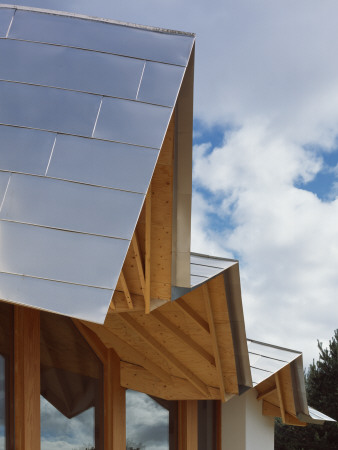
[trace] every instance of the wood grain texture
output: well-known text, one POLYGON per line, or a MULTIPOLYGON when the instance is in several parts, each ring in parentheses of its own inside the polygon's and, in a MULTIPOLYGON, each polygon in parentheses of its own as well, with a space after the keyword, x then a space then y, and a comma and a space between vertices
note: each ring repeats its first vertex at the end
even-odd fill
POLYGON ((221 394, 221 398, 222 402, 226 402, 226 395, 223 376, 222 366, 219 349, 218 340, 216 329, 214 321, 214 315, 212 307, 210 295, 208 285, 206 282, 202 287, 207 314, 210 332, 213 347, 217 373, 220 390, 221 394))
POLYGON ((147 332, 144 327, 140 326, 140 324, 128 314, 124 313, 119 315, 119 317, 127 326, 129 328, 138 334, 141 339, 164 359, 169 364, 175 367, 175 368, 180 374, 182 376, 190 381, 204 396, 208 396, 209 394, 208 390, 205 384, 187 367, 183 364, 170 352, 147 332))
POLYGON ((14 306, 14 391, 15 413, 15 450, 40 450, 40 312, 32 309, 19 306, 14 306))
POLYGON ((121 387, 120 370, 120 360, 117 354, 111 349, 107 350, 107 358, 106 363, 104 366, 104 398, 105 402, 104 413, 104 448, 107 450, 126 450, 126 440, 125 401, 125 389, 121 387))

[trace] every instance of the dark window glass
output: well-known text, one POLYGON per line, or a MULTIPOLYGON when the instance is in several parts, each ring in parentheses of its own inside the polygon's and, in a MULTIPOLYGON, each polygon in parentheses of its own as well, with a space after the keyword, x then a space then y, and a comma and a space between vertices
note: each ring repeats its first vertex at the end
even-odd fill
POLYGON ((178 446, 178 423, 177 419, 178 415, 178 406, 176 401, 169 401, 156 398, 136 391, 128 390, 126 393, 126 421, 127 443, 127 450, 177 450, 178 446))
POLYGON ((13 443, 13 372, 13 307, 0 301, 0 450, 8 450, 14 448, 13 443))
POLYGON ((218 437, 217 428, 217 402, 210 400, 204 400, 198 402, 198 450, 217 450, 217 435, 218 437))
POLYGON ((41 450, 53 450, 59 448, 66 450, 103 450, 103 371, 101 363, 73 324, 71 319, 47 313, 41 313, 41 450))

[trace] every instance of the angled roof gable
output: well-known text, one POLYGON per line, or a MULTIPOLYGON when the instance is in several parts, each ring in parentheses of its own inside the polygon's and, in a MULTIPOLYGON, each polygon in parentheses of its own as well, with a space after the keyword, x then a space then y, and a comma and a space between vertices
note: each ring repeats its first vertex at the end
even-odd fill
POLYGON ((0 172, 0 295, 2 299, 95 321, 103 322, 123 265, 177 99, 194 44, 192 35, 38 10, 1 6, 0 13, 0 52, 1 63, 0 72, 0 172))

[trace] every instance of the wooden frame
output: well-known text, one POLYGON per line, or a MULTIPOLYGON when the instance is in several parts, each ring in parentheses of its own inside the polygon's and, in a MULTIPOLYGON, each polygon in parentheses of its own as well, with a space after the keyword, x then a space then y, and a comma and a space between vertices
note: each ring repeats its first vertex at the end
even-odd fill
POLYGON ((40 312, 29 308, 14 306, 14 389, 15 395, 14 399, 15 413, 15 450, 40 450, 40 312))
POLYGON ((198 400, 191 400, 189 401, 180 401, 179 404, 179 450, 198 450, 198 400))

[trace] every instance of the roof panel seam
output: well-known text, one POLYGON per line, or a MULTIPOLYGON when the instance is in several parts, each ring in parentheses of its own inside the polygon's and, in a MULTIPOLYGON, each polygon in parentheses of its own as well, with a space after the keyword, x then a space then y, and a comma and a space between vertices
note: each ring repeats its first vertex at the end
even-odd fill
POLYGON ((40 277, 32 275, 23 274, 14 272, 10 272, 0 271, 0 274, 4 274, 23 277, 25 278, 29 278, 42 280, 59 283, 70 285, 78 286, 82 286, 91 288, 100 289, 106 291, 114 291, 114 289, 113 288, 109 288, 93 285, 84 284, 66 281, 48 278, 40 277))
POLYGON ((170 66, 181 67, 186 68, 187 66, 183 64, 177 64, 160 60, 151 59, 147 58, 143 58, 130 55, 126 55, 121 53, 110 52, 102 50, 94 49, 63 44, 50 42, 32 40, 1 36, 0 40, 7 40, 21 42, 25 42, 35 44, 47 45, 64 48, 68 48, 76 50, 85 51, 96 53, 109 55, 116 56, 123 58, 141 61, 147 62, 151 62, 170 66))
POLYGON ((0 4, 0 8, 19 10, 44 14, 63 16, 91 21, 105 23, 113 25, 117 25, 131 28, 135 28, 147 31, 150 31, 163 34, 176 35, 189 38, 195 38, 195 33, 187 32, 180 31, 163 28, 137 24, 110 19, 102 18, 69 12, 63 11, 51 10, 40 8, 30 7, 18 5, 4 4, 0 4))
POLYGON ((0 122, 0 126, 6 126, 25 129, 29 129, 33 130, 62 135, 77 137, 81 138, 97 140, 97 141, 110 142, 137 147, 149 149, 159 152, 160 148, 152 147, 139 144, 130 143, 121 141, 112 140, 84 135, 69 133, 58 130, 43 129, 41 128, 32 127, 21 125, 12 124, 8 123, 0 122))
POLYGON ((115 236, 111 236, 93 233, 70 229, 55 227, 44 225, 37 224, 29 222, 25 222, 19 221, 2 218, 1 217, 0 222, 13 223, 36 227, 64 232, 73 233, 84 235, 100 237, 107 239, 119 240, 124 241, 130 242, 130 239, 115 236))
POLYGON ((31 86, 40 87, 48 89, 52 89, 70 92, 78 93, 86 95, 105 98, 116 99, 131 102, 159 107, 171 110, 173 109, 173 106, 169 106, 148 102, 142 101, 135 99, 127 98, 123 97, 113 96, 106 94, 99 93, 80 90, 67 88, 56 86, 26 82, 14 80, 11 80, 0 78, 0 82, 17 84, 31 86))
POLYGON ((94 184, 86 182, 51 176, 42 174, 37 174, 19 171, 9 170, 4 169, 0 168, 0 172, 8 173, 13 174, 23 175, 42 178, 49 180, 56 180, 65 182, 70 183, 80 184, 81 185, 95 187, 93 188, 107 189, 115 191, 124 192, 144 196, 146 192, 134 191, 108 186, 94 184))

